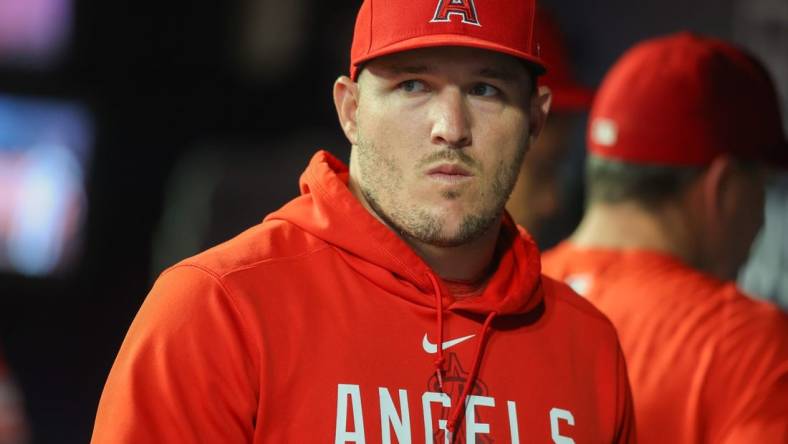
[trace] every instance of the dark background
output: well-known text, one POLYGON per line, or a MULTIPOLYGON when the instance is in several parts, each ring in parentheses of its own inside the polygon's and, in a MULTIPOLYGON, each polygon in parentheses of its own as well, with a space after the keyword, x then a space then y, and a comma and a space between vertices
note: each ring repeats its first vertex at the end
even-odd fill
MULTIPOLYGON (((334 77, 346 71, 353 18, 358 1, 295 1, 302 9, 297 31, 302 39, 301 49, 274 75, 245 68, 238 51, 243 19, 252 1, 214 1, 78 0, 70 46, 60 64, 47 71, 0 67, 0 92, 33 97, 54 97, 86 101, 96 118, 97 138, 87 186, 89 206, 84 251, 75 268, 60 277, 32 279, 8 274, 0 275, 0 344, 22 390, 36 443, 88 442, 102 386, 123 336, 158 271, 179 257, 154 260, 154 240, 169 232, 160 228, 170 177, 180 157, 205 145, 247 168, 223 182, 237 200, 214 199, 214 210, 224 223, 212 225, 200 246, 222 241, 259 219, 297 192, 297 176, 314 150, 323 146, 344 157, 347 151, 336 123, 330 91, 334 77), (244 189, 243 176, 264 175, 267 185, 244 189)), ((589 85, 598 82, 607 66, 625 49, 638 39, 685 28, 726 37, 731 34, 732 1, 698 0, 693 2, 645 0, 545 1, 565 28, 579 78, 589 85)), ((193 199, 201 199, 201 188, 195 187, 193 199)), ((187 217, 182 230, 191 229, 187 217)))

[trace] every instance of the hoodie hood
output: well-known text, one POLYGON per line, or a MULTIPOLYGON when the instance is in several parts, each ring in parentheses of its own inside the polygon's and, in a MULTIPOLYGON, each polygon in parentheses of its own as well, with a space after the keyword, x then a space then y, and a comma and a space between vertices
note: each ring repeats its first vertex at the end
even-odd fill
POLYGON ((526 313, 538 306, 542 301, 540 256, 534 241, 523 229, 517 226, 506 213, 496 249, 497 267, 489 278, 481 295, 454 301, 441 279, 434 279, 435 273, 404 240, 368 212, 348 188, 349 170, 344 163, 326 151, 317 151, 299 180, 301 196, 268 216, 265 220, 280 220, 288 222, 361 260, 354 262, 354 266, 363 268, 363 273, 381 287, 416 304, 437 309, 439 304, 445 309, 484 315, 495 312, 497 316, 526 313), (436 290, 442 295, 442 301, 436 301, 436 290))

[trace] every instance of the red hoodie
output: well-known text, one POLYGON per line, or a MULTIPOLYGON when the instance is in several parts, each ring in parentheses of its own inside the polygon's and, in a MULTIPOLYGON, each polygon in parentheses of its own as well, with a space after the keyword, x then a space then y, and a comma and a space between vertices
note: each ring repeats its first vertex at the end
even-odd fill
POLYGON ((301 195, 238 237, 167 269, 157 281, 132 324, 110 374, 100 402, 92 443, 120 443, 443 442, 451 429, 456 442, 610 443, 634 442, 634 422, 626 369, 614 328, 604 316, 562 284, 541 276, 538 251, 531 239, 507 218, 499 238, 496 269, 479 295, 454 300, 447 286, 403 240, 373 217, 348 190, 346 166, 326 152, 317 152, 301 179, 301 195))

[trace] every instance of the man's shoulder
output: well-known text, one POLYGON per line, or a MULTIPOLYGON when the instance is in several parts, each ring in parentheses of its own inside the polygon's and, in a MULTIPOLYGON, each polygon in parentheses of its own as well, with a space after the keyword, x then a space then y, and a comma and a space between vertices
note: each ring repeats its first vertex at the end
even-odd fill
POLYGON ((723 314, 725 323, 724 338, 733 343, 743 342, 753 344, 759 342, 766 344, 779 344, 782 351, 783 359, 788 360, 788 315, 774 304, 754 298, 742 291, 731 282, 717 293, 718 298, 725 308, 723 314))
POLYGON ((606 297, 613 294, 638 295, 641 299, 653 294, 661 297, 682 299, 687 303, 694 303, 701 299, 708 301, 718 299, 734 288, 732 284, 718 279, 688 265, 672 255, 663 252, 637 249, 591 248, 577 247, 567 241, 543 254, 542 260, 543 270, 545 274, 568 283, 581 294, 589 297, 595 302, 602 292, 606 297))
POLYGON ((565 319, 579 329, 592 328, 598 329, 599 331, 616 335, 615 328, 609 318, 590 302, 578 294, 567 284, 546 275, 542 275, 542 283, 545 293, 546 304, 553 304, 556 312, 556 316, 565 319))
POLYGON ((555 246, 554 247, 541 252, 541 256, 542 272, 550 276, 555 276, 561 273, 559 270, 572 258, 575 248, 568 242, 564 241, 555 246))
POLYGON ((293 224, 282 220, 267 220, 244 231, 233 238, 184 260, 173 266, 191 266, 199 268, 221 278, 238 271, 251 269, 263 266, 268 263, 307 257, 311 254, 323 250, 329 246, 326 242, 319 238, 306 232, 293 224))
POLYGON ((589 300, 579 297, 564 297, 559 299, 570 305, 588 310, 592 302, 612 318, 624 334, 640 336, 641 323, 660 323, 664 326, 672 326, 663 333, 685 331, 692 339, 682 336, 684 342, 702 344, 725 350, 736 350, 745 345, 750 349, 781 356, 788 356, 788 316, 774 305, 758 300, 742 292, 733 281, 720 280, 673 258, 651 252, 611 254, 607 252, 582 251, 564 246, 548 257, 547 274, 570 283, 573 288, 578 287, 589 300))

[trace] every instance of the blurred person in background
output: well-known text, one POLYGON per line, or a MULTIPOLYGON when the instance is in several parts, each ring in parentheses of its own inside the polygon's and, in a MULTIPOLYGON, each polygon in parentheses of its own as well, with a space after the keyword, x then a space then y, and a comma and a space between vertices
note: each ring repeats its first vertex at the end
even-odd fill
POLYGON ((366 0, 359 11, 352 47, 350 76, 342 76, 334 83, 334 100, 341 128, 352 145, 349 167, 326 151, 317 152, 301 178, 301 195, 240 236, 167 269, 155 283, 128 332, 102 394, 93 435, 93 443, 202 442, 392 442, 392 433, 398 442, 520 442, 520 436, 539 442, 634 442, 634 422, 625 364, 612 323, 564 285, 541 275, 537 246, 503 211, 525 154, 542 128, 551 100, 548 88, 536 88, 536 77, 545 69, 533 49, 534 1, 366 0))
POLYGON ((555 225, 556 219, 573 217, 566 204, 570 202, 581 205, 569 197, 564 189, 561 172, 570 150, 571 136, 581 122, 581 116, 588 108, 593 98, 593 90, 582 85, 575 80, 570 62, 570 56, 557 22, 544 8, 538 8, 534 34, 540 46, 540 52, 548 68, 547 73, 539 79, 540 84, 547 86, 553 94, 550 115, 537 141, 527 154, 516 183, 506 207, 516 222, 527 229, 541 247, 547 247, 566 236, 568 232, 552 233, 548 228, 555 225))
POLYGON ((620 334, 631 379, 638 423, 638 440, 642 443, 788 443, 788 317, 775 306, 752 299, 738 289, 734 280, 763 221, 764 185, 768 167, 788 165, 788 152, 775 91, 767 73, 756 59, 725 42, 688 33, 681 33, 642 42, 625 53, 607 74, 598 91, 590 113, 587 170, 588 208, 575 234, 542 257, 545 274, 565 281, 609 316, 620 334))
POLYGON ((10 371, 3 360, 1 353, 0 356, 0 444, 23 444, 29 442, 29 429, 25 417, 21 394, 11 377, 10 371))

